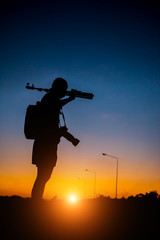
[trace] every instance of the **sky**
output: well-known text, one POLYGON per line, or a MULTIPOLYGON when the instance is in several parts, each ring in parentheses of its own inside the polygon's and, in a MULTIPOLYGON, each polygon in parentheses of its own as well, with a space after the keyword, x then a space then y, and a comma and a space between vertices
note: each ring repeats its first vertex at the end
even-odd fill
POLYGON ((31 164, 32 149, 33 141, 25 139, 24 132, 24 121, 26 108, 30 104, 34 104, 43 97, 44 92, 32 91, 25 88, 26 83, 31 83, 37 87, 50 88, 53 81, 56 77, 61 77, 67 80, 69 86, 69 90, 73 88, 85 92, 90 92, 94 94, 93 100, 82 99, 78 98, 64 107, 64 112, 69 131, 81 141, 76 148, 69 142, 63 139, 59 145, 58 152, 58 161, 51 179, 47 184, 44 197, 49 198, 55 196, 63 198, 70 194, 77 194, 80 198, 87 197, 93 197, 94 192, 95 174, 96 172, 96 195, 115 196, 116 178, 116 162, 114 158, 102 156, 102 152, 118 158, 118 197, 134 195, 155 190, 160 194, 160 45, 160 9, 156 1, 106 1, 102 0, 94 1, 53 1, 49 0, 25 1, 1 1, 0 6, 0 22, 1 27, 0 50, 0 109, 1 113, 0 124, 0 195, 17 195, 29 197, 36 174, 36 167, 31 164), (91 170, 86 173, 85 169, 91 170))

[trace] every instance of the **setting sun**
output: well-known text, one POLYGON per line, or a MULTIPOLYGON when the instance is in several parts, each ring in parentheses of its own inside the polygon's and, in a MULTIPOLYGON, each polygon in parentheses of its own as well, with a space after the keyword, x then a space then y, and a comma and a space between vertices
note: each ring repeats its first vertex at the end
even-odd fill
POLYGON ((73 203, 77 202, 77 197, 75 195, 71 195, 69 196, 69 200, 72 204, 73 203))

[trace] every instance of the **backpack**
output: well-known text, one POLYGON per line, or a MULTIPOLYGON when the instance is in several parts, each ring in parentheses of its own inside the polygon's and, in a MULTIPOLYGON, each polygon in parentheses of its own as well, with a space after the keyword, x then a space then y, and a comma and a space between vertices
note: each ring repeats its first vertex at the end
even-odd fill
POLYGON ((27 140, 28 139, 36 139, 38 137, 41 130, 41 116, 40 105, 38 101, 36 105, 29 105, 26 110, 26 112, 24 124, 24 134, 27 140))

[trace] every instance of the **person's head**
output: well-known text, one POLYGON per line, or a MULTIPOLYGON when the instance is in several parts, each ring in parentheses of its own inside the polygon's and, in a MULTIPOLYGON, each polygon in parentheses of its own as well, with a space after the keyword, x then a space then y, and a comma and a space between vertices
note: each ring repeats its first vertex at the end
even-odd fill
POLYGON ((51 91, 53 91, 55 95, 59 98, 63 98, 65 96, 67 88, 68 88, 68 85, 66 80, 62 78, 57 78, 53 81, 51 91))

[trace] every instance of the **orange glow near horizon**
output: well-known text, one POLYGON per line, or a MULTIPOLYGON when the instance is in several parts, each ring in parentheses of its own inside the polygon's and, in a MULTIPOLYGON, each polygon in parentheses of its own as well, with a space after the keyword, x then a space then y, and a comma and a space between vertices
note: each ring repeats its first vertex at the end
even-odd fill
MULTIPOLYGON (((57 165, 53 171, 51 178, 46 185, 44 194, 44 198, 51 199, 55 197, 62 199, 66 199, 72 192, 79 199, 90 198, 94 198, 94 174, 85 171, 86 168, 96 171, 96 196, 102 195, 106 196, 115 197, 116 179, 116 166, 115 161, 101 157, 93 157, 86 155, 83 159, 81 155, 74 156, 75 152, 72 150, 74 155, 63 155, 63 151, 59 153, 57 165)), ((152 191, 157 191, 160 195, 160 185, 159 168, 152 165, 151 161, 148 166, 143 163, 145 162, 140 163, 136 160, 132 159, 127 160, 127 159, 121 157, 119 162, 118 183, 118 198, 144 193, 152 191)), ((5 161, 1 167, 0 172, 0 195, 19 195, 23 197, 30 197, 31 190, 36 177, 36 167, 31 164, 31 154, 25 155, 23 160, 17 158, 14 162, 13 157, 5 161)))
MULTIPOLYGON (((75 198, 79 199, 90 198, 94 198, 93 185, 93 179, 85 179, 85 186, 80 182, 76 179, 66 178, 58 176, 54 176, 54 173, 53 176, 47 184, 45 189, 44 198, 51 199, 55 197, 55 196, 61 199, 69 199, 70 193, 74 193, 75 198)), ((23 197, 30 197, 30 193, 36 176, 34 175, 28 175, 23 176, 23 175, 18 176, 14 175, 10 176, 1 175, 0 179, 1 183, 0 190, 0 195, 19 195, 23 197)), ((160 189, 160 180, 155 181, 138 179, 131 179, 123 178, 119 177, 118 186, 118 198, 121 198, 122 196, 127 197, 131 195, 135 195, 139 193, 144 193, 157 190, 160 195, 159 189, 160 189)), ((96 194, 97 198, 100 195, 109 196, 114 199, 115 195, 115 179, 113 178, 109 179, 97 179, 96 186, 96 194)))

